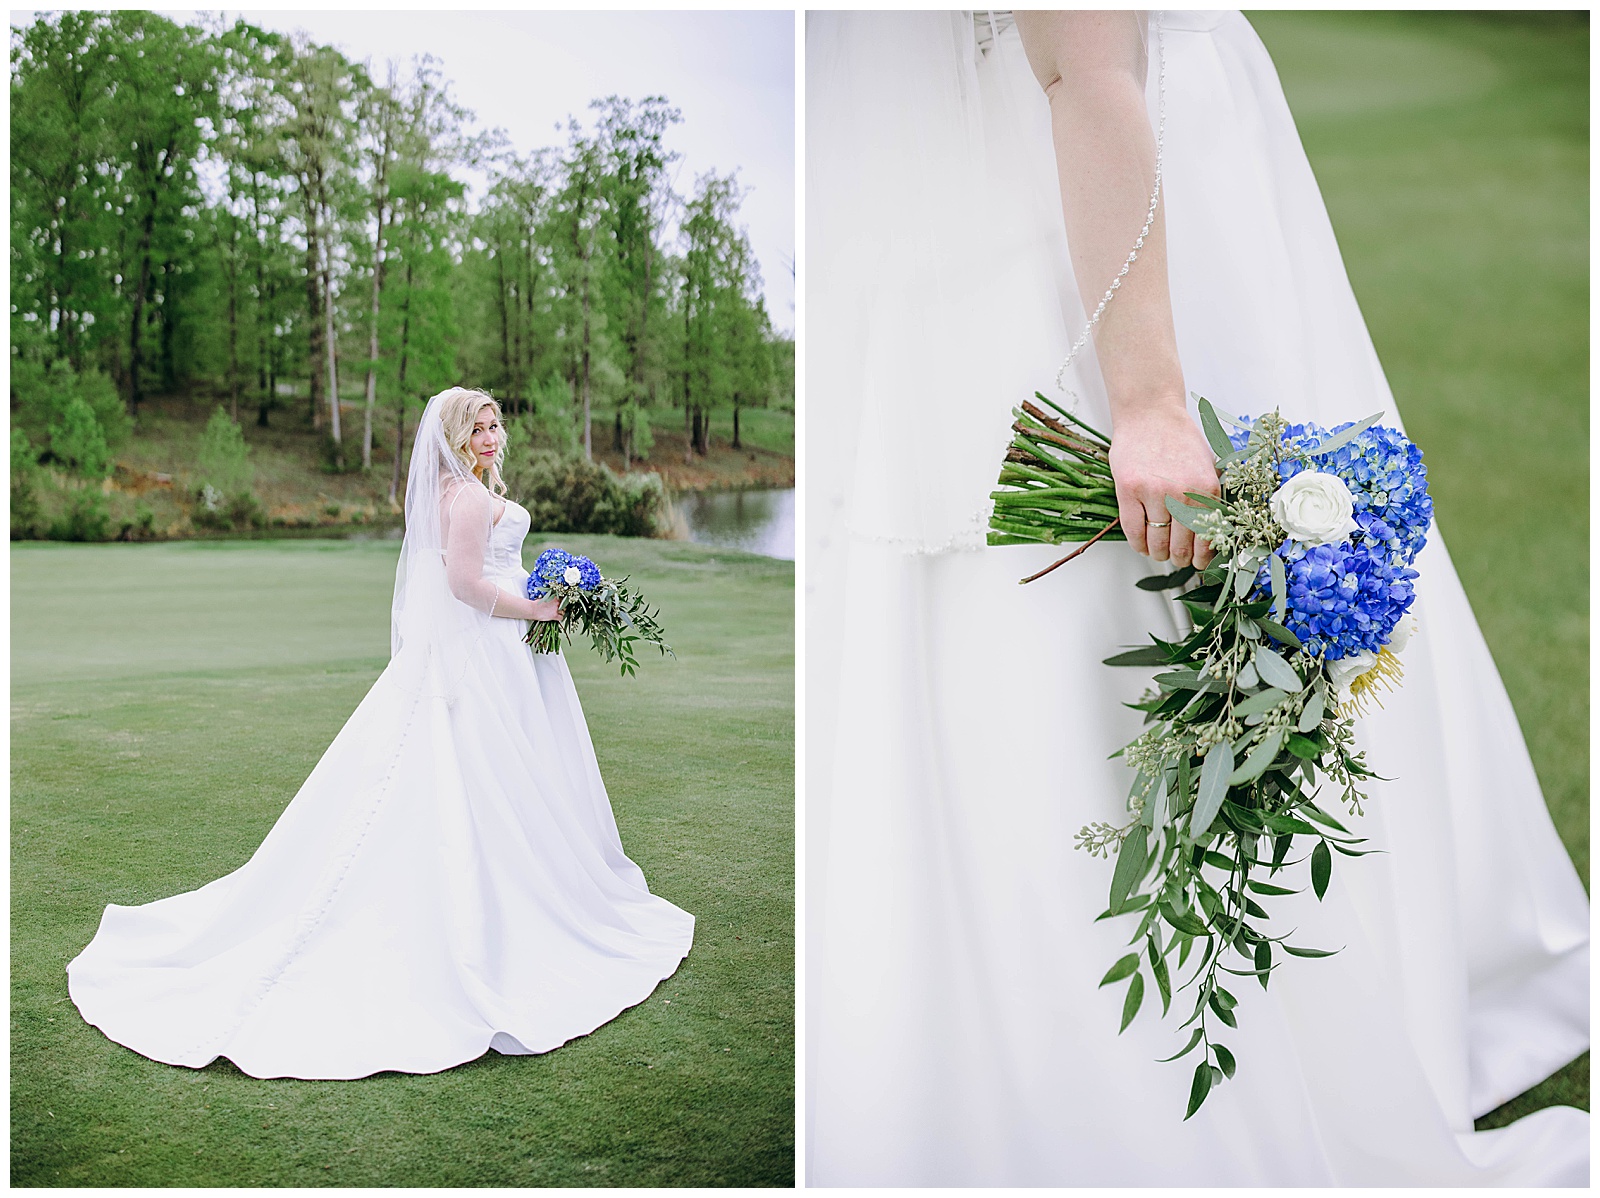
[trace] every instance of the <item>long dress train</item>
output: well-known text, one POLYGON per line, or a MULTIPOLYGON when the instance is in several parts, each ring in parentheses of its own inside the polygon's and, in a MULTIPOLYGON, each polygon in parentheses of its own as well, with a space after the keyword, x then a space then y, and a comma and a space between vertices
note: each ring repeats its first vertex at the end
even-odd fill
MULTIPOLYGON (((448 687, 427 671, 422 643, 401 647, 247 864, 198 890, 137 907, 108 906, 93 942, 69 966, 70 994, 85 1019, 114 1040, 158 1061, 196 1068, 224 1055, 251 1076, 350 1079, 382 1071, 434 1073, 494 1050, 509 1054, 545 1052, 598 1027, 648 996, 691 949, 694 917, 649 892, 644 876, 623 851, 579 701, 563 656, 533 654, 521 640, 523 620, 483 619, 483 634, 453 667, 448 687)), ((483 575, 519 595, 528 576, 519 559, 530 516, 510 502, 490 534, 483 575)))
MULTIPOLYGON (((1550 821, 1516 721, 1437 529, 1417 563, 1419 633, 1405 652, 1405 686, 1360 724, 1360 742, 1381 775, 1355 828, 1384 853, 1340 862, 1325 902, 1303 893, 1282 907, 1281 928, 1341 954, 1280 969, 1266 992, 1241 979, 1238 1031, 1227 1033, 1239 1073, 1183 1123, 1189 1068, 1159 1063, 1184 1041, 1153 1000, 1119 1038, 1121 988, 1095 985, 1125 947, 1128 920, 1099 922, 1111 870, 1072 848, 1073 831, 1094 819, 1121 824, 1129 776, 1108 754, 1137 734, 1144 673, 1101 666, 1108 654, 1173 628, 1169 601, 1132 587, 1152 566, 1123 545, 1100 545, 1044 581, 1016 584, 1060 554, 1049 547, 982 549, 983 507, 1007 439, 1010 407, 1049 382, 1084 317, 1062 227, 1047 106, 1008 22, 978 13, 812 14, 808 28, 807 570, 808 1178, 812 1184, 1332 1185, 1587 1184, 1587 1114, 1551 1107, 1496 1132, 1474 1133, 1473 1121, 1588 1047, 1588 901, 1550 821)), ((1231 412, 1271 410, 1328 425, 1378 412, 1399 421, 1269 57, 1240 14, 1166 14, 1158 21, 1167 77, 1166 200, 1170 289, 1186 384, 1231 412)), ((1109 426, 1091 346, 1072 382, 1091 424, 1109 426)))

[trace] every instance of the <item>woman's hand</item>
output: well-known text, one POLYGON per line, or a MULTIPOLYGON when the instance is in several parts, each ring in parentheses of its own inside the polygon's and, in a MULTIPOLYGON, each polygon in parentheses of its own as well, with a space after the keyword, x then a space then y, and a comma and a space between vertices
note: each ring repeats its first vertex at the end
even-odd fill
POLYGON ((553 597, 547 597, 533 602, 533 614, 531 618, 538 621, 545 621, 554 622, 560 619, 559 602, 553 597))
POLYGON ((1204 568, 1214 556, 1211 546, 1173 518, 1164 501, 1169 495, 1184 503, 1185 492, 1219 495, 1215 458, 1201 432, 1180 401, 1144 404, 1121 412, 1114 423, 1110 462, 1116 489, 1121 526, 1132 547, 1156 560, 1204 568))

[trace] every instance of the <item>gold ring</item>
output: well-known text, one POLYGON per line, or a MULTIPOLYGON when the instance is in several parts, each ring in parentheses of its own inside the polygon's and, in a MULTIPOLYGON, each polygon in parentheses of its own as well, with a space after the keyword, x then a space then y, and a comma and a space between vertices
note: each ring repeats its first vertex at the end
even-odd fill
POLYGON ((1146 520, 1147 527, 1154 528, 1165 528, 1170 527, 1172 521, 1164 521, 1160 522, 1146 520))

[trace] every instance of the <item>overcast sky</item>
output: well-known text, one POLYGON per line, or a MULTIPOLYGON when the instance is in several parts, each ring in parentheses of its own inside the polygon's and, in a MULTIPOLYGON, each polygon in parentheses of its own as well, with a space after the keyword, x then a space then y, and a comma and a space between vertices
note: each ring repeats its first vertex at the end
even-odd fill
MULTIPOLYGON (((429 53, 439 60, 457 101, 475 113, 479 128, 503 128, 518 151, 565 143, 564 125, 569 114, 588 124, 588 101, 613 94, 633 99, 662 94, 684 118, 667 133, 667 146, 680 152, 674 189, 687 195, 697 174, 735 170, 748 191, 740 213, 764 279, 769 314, 776 329, 794 330, 794 285, 791 270, 795 250, 794 17, 791 11, 610 12, 365 10, 313 11, 284 9, 224 10, 273 31, 305 30, 316 42, 337 46, 352 60, 370 60, 380 78, 384 61, 394 57, 404 67, 414 55, 429 53)), ((193 20, 194 11, 160 10, 177 21, 193 20)), ((12 25, 31 22, 33 12, 11 11, 12 25)))

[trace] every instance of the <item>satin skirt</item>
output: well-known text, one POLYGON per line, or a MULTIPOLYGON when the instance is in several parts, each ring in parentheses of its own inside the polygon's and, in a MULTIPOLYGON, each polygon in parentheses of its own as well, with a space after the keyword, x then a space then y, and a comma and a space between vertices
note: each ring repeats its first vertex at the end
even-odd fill
POLYGON ((460 684, 441 694, 403 650, 374 685, 251 859, 240 869, 192 892, 136 907, 108 906, 93 942, 68 966, 70 993, 84 1018, 114 1040, 156 1061, 199 1068, 223 1055, 252 1077, 352 1079, 383 1071, 434 1073, 495 1050, 508 1054, 542 1053, 593 1030, 644 999, 690 950, 694 917, 650 892, 641 871, 624 853, 569 669, 561 655, 534 655, 520 640, 525 623, 498 618, 473 650, 460 684))
MULTIPOLYGON (((1501 1130, 1475 1134, 1472 1120, 1550 1074, 1588 1048, 1588 901, 1547 813, 1516 719, 1437 528, 1417 563, 1419 633, 1404 652, 1405 686, 1360 723, 1360 743, 1377 772, 1363 814, 1346 822, 1382 853, 1337 863, 1325 901, 1304 892, 1277 905, 1272 926, 1337 956, 1288 962, 1266 989, 1239 978, 1238 1030, 1225 1035, 1239 1072, 1183 1122, 1193 1059, 1160 1064, 1186 1041, 1151 993, 1129 1030, 1117 1036, 1123 988, 1096 985, 1126 947, 1132 920, 1093 921, 1106 905, 1111 865, 1073 849, 1073 832, 1090 821, 1123 822, 1129 774, 1108 755, 1140 731, 1136 700, 1151 672, 1103 667, 1102 657, 1175 631, 1169 601, 1132 585, 1156 568, 1122 544, 1100 545, 1042 581, 1016 585, 1061 550, 976 547, 1014 403, 1047 386, 1084 320, 1062 228, 1046 108, 1011 29, 976 53, 970 13, 812 15, 808 29, 808 162, 826 162, 808 183, 807 508, 807 1179, 829 1185, 1587 1185, 1589 1116, 1569 1108, 1548 1108, 1501 1130), (892 177, 905 183, 891 204, 873 196, 892 177), (883 130, 915 130, 904 151, 883 130)), ((1165 28, 1169 277, 1186 383, 1227 410, 1333 423, 1377 413, 1400 423, 1269 58, 1239 14, 1171 14, 1165 28)), ((1092 357, 1069 380, 1090 423, 1109 424, 1092 357)))

